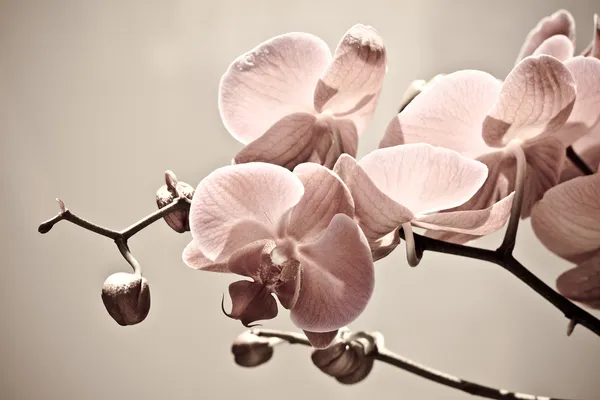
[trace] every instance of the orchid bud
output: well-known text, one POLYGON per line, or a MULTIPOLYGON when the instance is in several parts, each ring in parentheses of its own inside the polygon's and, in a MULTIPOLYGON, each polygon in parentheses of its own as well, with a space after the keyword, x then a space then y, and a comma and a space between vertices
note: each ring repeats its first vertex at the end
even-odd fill
MULTIPOLYGON (((178 182, 174 173, 170 171, 165 171, 165 178, 166 184, 159 188, 156 194, 156 200, 158 208, 160 209, 172 203, 178 196, 185 197, 191 200, 194 193, 194 188, 185 182, 178 182)), ((179 233, 183 233, 190 230, 189 225, 189 210, 185 209, 179 209, 165 216, 164 219, 169 226, 175 231, 179 233)))
POLYGON ((261 337, 247 331, 239 335, 232 344, 231 350, 234 356, 236 364, 245 367, 255 367, 265 363, 270 360, 274 353, 273 348, 274 343, 272 338, 261 337))
POLYGON ((325 349, 319 349, 314 351, 311 356, 313 363, 323 372, 335 378, 341 383, 346 384, 352 384, 357 383, 366 378, 372 369, 374 362, 374 357, 376 350, 375 342, 379 339, 374 336, 364 334, 359 337, 355 335, 351 334, 349 335, 342 335, 342 339, 338 339, 332 345, 325 349))
POLYGON ((119 272, 109 276, 104 283, 102 290, 102 300, 108 312, 111 316, 121 326, 134 325, 144 320, 149 313, 150 305, 150 294, 147 280, 143 277, 131 273, 119 272))

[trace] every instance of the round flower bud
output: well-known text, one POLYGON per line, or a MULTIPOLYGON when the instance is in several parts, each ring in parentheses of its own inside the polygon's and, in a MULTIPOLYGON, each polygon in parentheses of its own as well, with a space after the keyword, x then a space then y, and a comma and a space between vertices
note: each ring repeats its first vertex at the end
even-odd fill
POLYGON ((374 364, 374 357, 377 347, 377 343, 381 343, 380 334, 363 334, 357 335, 350 333, 346 333, 326 349, 320 349, 313 351, 311 357, 313 362, 321 371, 334 378, 341 383, 346 384, 352 384, 360 382, 368 376, 372 369, 374 364))
MULTIPOLYGON (((165 178, 166 184, 159 188, 156 194, 156 200, 158 208, 160 209, 170 204, 179 196, 183 196, 191 200, 195 191, 193 187, 186 183, 177 181, 176 176, 170 171, 165 172, 165 178)), ((180 209, 175 211, 174 211, 164 217, 165 222, 175 231, 179 233, 183 233, 190 230, 189 223, 189 209, 180 209)))
POLYGON ((237 364, 244 367, 255 367, 265 363, 270 360, 274 353, 273 346, 274 343, 272 339, 258 336, 250 332, 244 332, 238 336, 232 344, 231 350, 234 356, 234 359, 237 364))
POLYGON ((148 283, 146 278, 130 273, 121 272, 110 275, 106 280, 102 288, 102 300, 108 312, 111 316, 118 324, 123 326, 136 324, 144 320, 149 313, 150 305, 150 293, 148 283))

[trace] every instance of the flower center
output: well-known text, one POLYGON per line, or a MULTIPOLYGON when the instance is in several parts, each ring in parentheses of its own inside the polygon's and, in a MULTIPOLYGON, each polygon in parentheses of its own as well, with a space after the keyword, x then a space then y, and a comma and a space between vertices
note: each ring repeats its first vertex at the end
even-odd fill
POLYGON ((300 262, 293 257, 293 244, 287 241, 277 245, 275 243, 267 244, 263 250, 263 256, 261 262, 260 275, 260 279, 264 285, 272 289, 281 284, 287 282, 296 278, 300 267, 300 262))

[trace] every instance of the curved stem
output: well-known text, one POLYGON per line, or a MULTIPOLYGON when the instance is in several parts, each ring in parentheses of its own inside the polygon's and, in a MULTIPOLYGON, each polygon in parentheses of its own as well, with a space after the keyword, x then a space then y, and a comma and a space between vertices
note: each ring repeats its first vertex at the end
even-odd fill
POLYGON ((511 152, 516 157, 515 180, 515 195, 512 206, 510 218, 507 227, 504 238, 499 250, 508 253, 512 253, 516 243, 516 236, 521 215, 527 166, 526 156, 520 143, 511 143, 507 150, 511 152))
MULTIPOLYGON (((377 348, 375 352, 374 358, 379 361, 398 368, 426 379, 430 381, 474 395, 485 398, 494 399, 545 400, 559 400, 559 399, 512 392, 505 390, 497 389, 472 382, 444 373, 422 365, 394 353, 384 348, 377 348)), ((273 330, 259 329, 256 328, 250 331, 257 336, 278 338, 286 341, 291 344, 300 344, 312 347, 309 342, 303 335, 293 332, 286 332, 273 330)))
POLYGON ((587 164, 574 150, 572 146, 567 146, 566 153, 567 157, 573 165, 577 168, 585 175, 593 175, 594 171, 587 164))
POLYGON ((407 260, 409 265, 412 267, 416 267, 419 263, 420 259, 415 248, 415 243, 411 223, 407 222, 402 225, 402 229, 404 233, 407 260))
MULTIPOLYGON (((504 252, 501 248, 495 251, 441 241, 416 234, 414 236, 416 251, 421 253, 427 250, 437 252, 465 257, 490 262, 501 266, 543 297, 558 309, 571 321, 570 324, 579 324, 586 327, 591 331, 600 336, 600 320, 578 306, 557 292, 524 267, 512 254, 504 252)), ((403 237, 403 232, 400 232, 400 236, 403 237)))
POLYGON ((139 263, 135 258, 130 251, 126 241, 122 239, 115 240, 115 242, 119 250, 123 256, 133 269, 135 275, 140 276, 142 272, 141 267, 139 263))

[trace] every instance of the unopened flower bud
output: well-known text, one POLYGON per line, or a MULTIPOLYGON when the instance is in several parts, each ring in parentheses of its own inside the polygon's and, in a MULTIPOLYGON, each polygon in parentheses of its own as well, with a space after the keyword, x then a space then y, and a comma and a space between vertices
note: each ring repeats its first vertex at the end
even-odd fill
POLYGON ((261 337, 247 331, 238 336, 232 344, 231 350, 234 356, 236 364, 245 367, 256 367, 270 360, 273 355, 273 348, 274 342, 272 338, 261 337))
MULTIPOLYGON (((180 196, 185 197, 191 200, 194 193, 194 188, 185 182, 179 182, 174 174, 170 171, 165 171, 165 178, 166 184, 159 188, 156 194, 156 200, 158 208, 160 209, 172 203, 177 198, 180 196)), ((164 219, 169 226, 178 233, 183 233, 190 230, 189 225, 189 213, 188 209, 179 209, 165 216, 164 219)))
POLYGON ((378 336, 373 336, 365 334, 359 336, 349 333, 336 340, 331 346, 325 349, 319 349, 314 351, 311 356, 313 362, 321 371, 334 378, 341 383, 346 384, 352 384, 357 383, 366 378, 372 369, 374 362, 374 357, 376 350, 376 341, 380 340, 378 336))
POLYGON ((144 320, 149 313, 150 305, 150 293, 147 280, 143 277, 131 273, 119 272, 109 276, 104 283, 102 290, 102 300, 108 312, 111 316, 118 324, 123 326, 136 324, 144 320))

